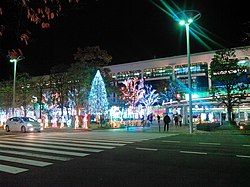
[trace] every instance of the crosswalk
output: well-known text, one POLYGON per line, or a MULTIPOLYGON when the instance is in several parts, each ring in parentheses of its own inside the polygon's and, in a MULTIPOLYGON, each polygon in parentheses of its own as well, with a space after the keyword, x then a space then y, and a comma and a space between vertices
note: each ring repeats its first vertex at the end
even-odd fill
POLYGON ((25 172, 32 170, 32 167, 48 167, 52 165, 56 162, 65 162, 80 157, 85 157, 91 154, 96 154, 106 150, 114 149, 115 148, 136 142, 157 138, 161 136, 141 136, 120 134, 118 133, 114 134, 96 133, 84 133, 84 135, 77 133, 53 134, 49 135, 40 133, 42 134, 30 134, 26 136, 4 136, 0 137, 0 174, 2 172, 12 174, 17 174, 25 172), (31 168, 28 166, 32 166, 31 168))

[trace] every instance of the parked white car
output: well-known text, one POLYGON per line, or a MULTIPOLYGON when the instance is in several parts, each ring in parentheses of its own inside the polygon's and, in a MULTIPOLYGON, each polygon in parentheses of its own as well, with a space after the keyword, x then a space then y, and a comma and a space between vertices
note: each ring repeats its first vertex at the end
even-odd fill
POLYGON ((40 132, 44 129, 43 128, 39 122, 32 118, 28 117, 11 117, 13 118, 9 118, 6 122, 5 128, 6 132, 13 131, 19 131, 24 133, 27 132, 40 132))

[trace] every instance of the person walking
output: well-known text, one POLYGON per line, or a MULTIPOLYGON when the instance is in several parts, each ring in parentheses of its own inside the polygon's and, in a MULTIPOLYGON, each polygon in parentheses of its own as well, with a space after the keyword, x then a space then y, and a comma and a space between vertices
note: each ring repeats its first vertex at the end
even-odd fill
POLYGON ((178 119, 180 127, 182 127, 182 118, 181 113, 179 116, 178 114, 178 119))
POLYGON ((159 129, 159 133, 160 131, 160 115, 158 113, 157 118, 159 129))
POLYGON ((153 115, 152 112, 149 116, 149 122, 148 126, 150 127, 151 124, 152 126, 153 119, 153 115))
POLYGON ((174 117, 175 126, 178 126, 178 116, 177 113, 174 117))
POLYGON ((164 120, 164 131, 166 131, 166 125, 167 127, 167 131, 169 131, 169 124, 171 120, 168 114, 166 114, 163 120, 164 120))
POLYGON ((145 126, 145 119, 143 114, 141 118, 141 124, 143 125, 143 129, 145 126))

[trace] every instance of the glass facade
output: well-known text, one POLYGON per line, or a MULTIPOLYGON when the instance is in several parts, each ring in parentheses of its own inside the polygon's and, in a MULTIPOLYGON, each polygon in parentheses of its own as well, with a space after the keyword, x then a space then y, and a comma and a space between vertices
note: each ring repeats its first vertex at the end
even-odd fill
MULTIPOLYGON (((209 72, 208 71, 208 64, 205 62, 201 62, 199 63, 192 63, 190 69, 192 74, 205 73, 209 72)), ((175 68, 175 75, 187 75, 188 73, 188 64, 184 64, 182 65, 176 65, 175 68)))
POLYGON ((120 72, 116 74, 112 74, 112 78, 118 81, 120 80, 124 80, 129 78, 133 78, 136 77, 141 78, 142 72, 141 74, 141 70, 132 70, 134 71, 130 71, 120 72))
MULTIPOLYGON (((143 70, 138 70, 122 72, 120 72, 116 74, 112 74, 113 79, 116 81, 122 81, 127 79, 136 77, 141 78, 142 76, 142 71, 143 71, 143 78, 147 81, 148 81, 155 78, 164 80, 165 79, 171 79, 173 76, 172 72, 174 72, 175 73, 176 81, 183 85, 184 86, 188 87, 188 67, 187 63, 182 65, 175 65, 173 70, 173 66, 168 66, 153 68, 147 68, 143 70)), ((194 91, 200 91, 198 92, 207 91, 208 89, 208 64, 205 62, 201 62, 197 63, 192 63, 191 65, 192 83, 192 87, 194 91)), ((155 84, 151 82, 153 86, 155 84)))
POLYGON ((164 77, 166 77, 172 75, 172 66, 166 66, 166 67, 150 68, 144 69, 143 77, 147 79, 148 78, 164 77))
MULTIPOLYGON (((144 77, 145 79, 156 78, 160 78, 160 77, 164 78, 168 77, 172 77, 172 72, 174 72, 175 76, 182 75, 188 75, 188 65, 186 64, 182 64, 184 65, 175 65, 173 71, 173 66, 166 66, 162 67, 148 68, 141 70, 124 71, 119 72, 116 74, 112 73, 112 78, 117 81, 125 80, 125 79, 137 77, 139 78, 144 77)), ((192 63, 191 66, 191 71, 192 75, 203 76, 205 76, 207 79, 208 71, 208 64, 205 62, 201 62, 199 63, 192 63)), ((187 81, 182 80, 185 81, 182 83, 187 84, 187 81)), ((200 82, 204 82, 204 78, 203 80, 200 82)), ((208 84, 204 85, 207 86, 207 85, 208 84)))

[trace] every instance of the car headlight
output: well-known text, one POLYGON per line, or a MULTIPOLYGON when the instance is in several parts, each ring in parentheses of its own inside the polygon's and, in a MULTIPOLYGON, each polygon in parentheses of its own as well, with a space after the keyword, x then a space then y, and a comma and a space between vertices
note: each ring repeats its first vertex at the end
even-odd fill
POLYGON ((28 122, 27 127, 33 127, 33 125, 29 123, 28 122))

